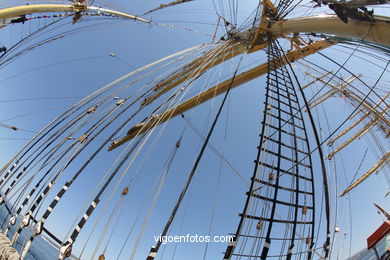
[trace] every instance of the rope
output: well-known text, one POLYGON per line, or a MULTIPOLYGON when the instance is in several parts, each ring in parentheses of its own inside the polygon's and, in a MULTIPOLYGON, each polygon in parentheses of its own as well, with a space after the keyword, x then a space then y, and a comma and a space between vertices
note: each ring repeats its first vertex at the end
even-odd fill
POLYGON ((182 136, 182 134, 170 154, 166 163, 166 167, 161 177, 160 182, 154 195, 153 200, 150 206, 149 207, 148 211, 141 228, 131 254, 130 259, 134 259, 137 250, 141 241, 141 239, 146 229, 149 220, 155 207, 157 201, 159 197, 160 193, 162 189, 165 184, 167 176, 169 173, 176 154, 179 148, 181 142, 182 136))
MULTIPOLYGON (((185 185, 172 212, 168 221, 165 226, 161 236, 165 236, 175 216, 184 197, 192 179, 196 171, 203 154, 215 127, 216 124, 219 118, 219 116, 223 108, 226 101, 227 97, 230 92, 231 88, 232 85, 242 60, 242 56, 238 64, 237 69, 236 69, 229 87, 223 99, 213 123, 206 138, 199 154, 197 160, 196 160, 185 185)), ((155 247, 152 247, 151 251, 154 251, 156 254, 162 243, 161 241, 158 241, 155 247)))

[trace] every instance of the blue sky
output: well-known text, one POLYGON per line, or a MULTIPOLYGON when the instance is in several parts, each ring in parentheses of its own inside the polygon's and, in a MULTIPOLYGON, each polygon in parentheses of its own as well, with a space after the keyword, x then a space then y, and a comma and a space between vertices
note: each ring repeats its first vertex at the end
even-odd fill
MULTIPOLYGON (((59 114, 80 99, 130 71, 173 53, 198 44, 211 42, 211 38, 204 34, 214 34, 217 18, 214 8, 209 1, 196 1, 147 16, 162 26, 151 26, 132 21, 105 20, 105 26, 91 29, 70 36, 29 52, 0 68, 0 123, 14 125, 26 131, 15 131, 0 127, 0 164, 4 164, 38 131, 59 114), (171 28, 166 24, 174 24, 181 28, 171 28), (34 99, 30 100, 11 101, 17 99, 34 99), (112 51, 117 58, 109 56, 112 51)), ((139 173, 139 181, 122 205, 124 209, 120 221, 106 254, 108 258, 115 257, 138 213, 143 207, 151 202, 150 192, 155 190, 155 183, 171 151, 184 128, 185 132, 182 143, 143 238, 135 259, 143 259, 154 242, 153 236, 159 235, 197 154, 202 141, 181 118, 175 118, 168 125, 146 163, 137 160, 123 180, 122 186, 139 173)), ((252 81, 232 91, 210 143, 214 145, 248 182, 252 174, 262 114, 265 79, 263 77, 252 81), (225 130, 228 138, 224 138, 225 130)), ((388 188, 382 173, 370 178, 347 197, 338 200, 338 225, 342 229, 336 239, 334 257, 340 256, 345 258, 349 253, 350 218, 352 220, 352 254, 365 246, 365 239, 383 222, 373 206, 374 201, 388 208, 390 204, 383 196, 388 188), (346 248, 341 246, 344 232, 347 232, 346 248), (351 212, 348 206, 348 199, 351 204, 351 212)), ((177 216, 170 234, 174 235, 191 234, 207 234, 213 207, 221 161, 211 149, 207 149, 184 203, 177 216)), ((47 227, 64 240, 69 228, 76 219, 79 212, 96 185, 123 148, 119 151, 102 153, 72 187, 47 223, 47 227)), ((242 211, 247 186, 223 163, 212 234, 223 235, 235 231, 239 219, 237 215, 242 211)), ((368 145, 369 139, 362 138, 340 153, 336 158, 336 171, 329 170, 332 196, 332 215, 336 214, 334 191, 337 179, 338 194, 349 184, 368 145)), ((221 97, 204 104, 189 114, 192 122, 202 133, 206 133, 221 101, 221 97)), ((324 104, 331 127, 335 127, 352 111, 342 98, 333 98, 324 104)), ((205 244, 182 244, 177 246, 176 259, 202 259, 205 244)), ((149 0, 142 3, 131 3, 119 0, 115 5, 123 11, 139 15, 162 2, 149 0)), ((81 234, 74 249, 75 255, 79 254, 108 196, 107 191, 98 210, 94 214, 81 234)), ((381 71, 371 66, 366 69, 360 59, 352 59, 347 65, 356 73, 370 73, 366 80, 372 84, 381 71)), ((110 203, 91 238, 84 256, 90 256, 114 205, 110 203)), ((19 27, 15 26, 1 34, 2 43, 16 40, 32 26, 27 24, 19 27)), ((142 216, 122 254, 122 259, 126 259, 131 253, 142 224, 142 216)), ((242 20, 248 16, 256 5, 256 1, 240 1, 238 17, 242 20)), ((210 244, 206 260, 220 258, 227 244, 210 244)), ((369 152, 357 176, 362 174, 378 160, 373 153, 369 152)), ((264 62, 264 53, 245 56, 244 65, 264 62)), ((348 53, 341 54, 336 48, 323 52, 342 62, 348 57, 348 53)), ((55 190, 60 188, 64 182, 77 169, 76 164, 69 168, 64 177, 60 179, 55 190)), ((237 62, 236 58, 223 67, 223 74, 234 72, 237 62)), ((308 60, 326 65, 329 69, 330 64, 318 56, 313 56, 308 60)), ((173 253, 175 244, 170 244, 163 253, 168 259, 173 253)), ((327 135, 324 118, 319 110, 319 119, 323 127, 323 135, 327 135)), ((298 69, 302 82, 311 80, 303 76, 304 66, 298 69)), ((316 178, 318 195, 321 188, 321 178, 319 172, 316 178)), ((218 70, 209 75, 208 83, 218 76, 218 70)), ((135 120, 119 133, 123 136, 135 120)), ((386 73, 383 88, 389 87, 386 73)), ((103 251, 105 239, 98 253, 103 251)), ((113 202, 120 196, 116 193, 113 202)), ((94 147, 100 143, 98 139, 94 147)))

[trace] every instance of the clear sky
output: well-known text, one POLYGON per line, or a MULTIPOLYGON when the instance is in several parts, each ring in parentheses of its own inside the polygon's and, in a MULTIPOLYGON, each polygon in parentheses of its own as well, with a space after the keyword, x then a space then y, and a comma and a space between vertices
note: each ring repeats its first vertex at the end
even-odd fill
MULTIPOLYGON (((0 165, 4 165, 35 133, 77 101, 125 74, 133 70, 178 51, 203 43, 211 43, 218 19, 213 1, 219 14, 234 22, 235 18, 225 2, 223 11, 220 6, 223 1, 198 0, 144 16, 159 24, 149 25, 132 21, 90 18, 81 21, 75 28, 92 24, 102 24, 71 35, 25 53, 0 68, 0 123, 18 127, 19 131, 0 127, 0 165)), ((111 242, 106 252, 106 259, 116 259, 129 231, 135 222, 135 228, 120 258, 125 260, 132 253, 148 207, 157 188, 159 178, 174 146, 183 131, 182 144, 174 160, 166 181, 141 241, 135 259, 144 259, 150 248, 155 243, 153 237, 160 234, 171 211, 202 144, 202 140, 182 118, 174 118, 167 126, 147 160, 141 163, 150 145, 148 144, 125 176, 107 209, 102 210, 118 177, 103 196, 102 202, 81 233, 72 253, 79 255, 100 213, 104 213, 84 252, 83 259, 92 256, 97 241, 107 225, 108 231, 97 253, 102 253, 114 223, 106 223, 119 197, 120 190, 139 173, 139 180, 121 205, 122 211, 111 242)), ((364 158, 363 165, 359 166, 367 148, 373 148, 372 141, 368 135, 352 144, 335 157, 335 164, 327 163, 332 199, 332 229, 336 224, 342 230, 336 235, 333 258, 343 259, 365 247, 365 240, 383 221, 372 204, 376 202, 390 210, 389 199, 383 197, 389 187, 383 175, 388 173, 387 169, 372 177, 346 197, 336 199, 336 195, 349 186, 357 170, 358 177, 375 164, 379 156, 370 150, 364 158)), ((207 235, 213 214, 212 235, 224 235, 235 232, 244 203, 248 187, 237 176, 209 147, 205 153, 192 184, 169 234, 174 235, 198 234, 207 235)), ((249 183, 252 174, 261 126, 265 80, 263 76, 232 91, 210 142, 249 183)), ((95 187, 124 147, 114 152, 103 152, 87 169, 69 191, 47 222, 47 227, 65 242, 69 228, 78 218, 81 207, 87 202, 95 187)), ((352 111, 347 99, 333 97, 314 113, 323 138, 329 134, 329 130, 338 126, 352 111)), ((219 97, 186 114, 194 125, 203 135, 207 133, 221 101, 219 97)), ((175 259, 202 259, 207 244, 170 244, 159 251, 170 260, 175 253, 175 259)), ((95 1, 96 6, 102 5, 133 14, 140 15, 164 2, 159 0, 131 1, 107 1, 95 1)), ((350 59, 346 66, 357 74, 362 73, 369 85, 374 83, 386 62, 360 55, 365 58, 371 59, 377 66, 357 58, 350 59)), ((45 24, 43 20, 8 27, 0 32, 0 45, 8 46, 45 24)), ((235 70, 239 59, 234 59, 201 78, 194 91, 210 86, 215 81, 235 70)), ((75 162, 61 177, 40 211, 39 217, 63 184, 80 167, 81 160, 75 162)), ((255 9, 257 1, 253 0, 238 1, 237 24, 241 24, 255 9)), ((342 64, 353 51, 338 46, 323 52, 342 64)), ((245 56, 239 70, 265 62, 264 51, 245 56)), ((220 259, 226 247, 224 243, 209 244, 206 259, 220 259)), ((339 68, 318 55, 313 55, 308 60, 335 71, 339 68)), ((295 67, 302 84, 313 80, 304 74, 308 69, 298 63, 295 67)), ((316 170, 317 208, 321 205, 321 174, 316 170)), ((389 91, 389 74, 385 73, 379 84, 380 88, 389 91)), ((130 127, 147 116, 146 112, 119 132, 118 137, 124 135, 130 127)), ((220 25, 216 38, 225 34, 225 29, 220 25)), ((68 26, 57 28, 58 32, 73 28, 68 26)), ((341 70, 339 74, 346 78, 351 75, 341 70)), ((92 148, 97 146, 103 141, 99 138, 92 148)), ((329 12, 326 8, 313 13, 329 12)), ((324 84, 317 83, 314 88, 320 88, 324 84)), ((323 218, 320 225, 323 230, 325 222, 323 218)), ((324 146, 326 154, 331 150, 324 146)), ((363 89, 362 84, 356 84, 363 89)))

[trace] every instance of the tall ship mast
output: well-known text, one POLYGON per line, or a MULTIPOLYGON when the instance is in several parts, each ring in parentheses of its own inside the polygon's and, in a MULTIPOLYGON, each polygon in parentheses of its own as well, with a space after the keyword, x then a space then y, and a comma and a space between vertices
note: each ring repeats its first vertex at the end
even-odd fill
POLYGON ((0 4, 0 86, 4 92, 0 105, 4 119, 0 123, 1 158, 0 175, 0 198, 1 210, 0 259, 343 259, 354 258, 360 249, 367 247, 373 258, 386 258, 389 236, 387 213, 390 188, 390 116, 389 109, 390 18, 388 1, 335 1, 250 0, 208 1, 196 0, 127 2, 123 1, 8 1, 0 4))

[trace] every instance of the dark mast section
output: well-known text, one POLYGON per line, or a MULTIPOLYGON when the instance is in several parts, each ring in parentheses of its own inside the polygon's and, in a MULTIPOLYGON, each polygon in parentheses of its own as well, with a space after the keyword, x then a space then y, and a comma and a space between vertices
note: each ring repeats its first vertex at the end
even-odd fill
POLYGON ((235 236, 235 241, 230 244, 225 253, 224 259, 241 259, 281 257, 285 259, 297 258, 304 259, 312 259, 314 246, 315 200, 314 185, 312 161, 306 127, 297 95, 290 74, 286 65, 288 61, 284 60, 276 42, 271 42, 267 50, 268 60, 268 68, 265 105, 260 141, 252 179, 250 189, 247 193, 247 198, 235 236))

